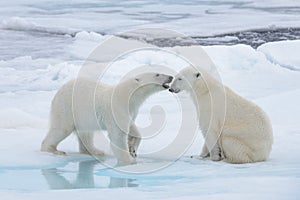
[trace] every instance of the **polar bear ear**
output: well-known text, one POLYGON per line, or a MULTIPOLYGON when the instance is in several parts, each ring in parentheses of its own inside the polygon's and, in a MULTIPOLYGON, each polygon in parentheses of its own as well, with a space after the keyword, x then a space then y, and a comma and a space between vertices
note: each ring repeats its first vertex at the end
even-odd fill
POLYGON ((201 76, 201 74, 202 73, 198 72, 195 74, 196 78, 197 78, 201 76))

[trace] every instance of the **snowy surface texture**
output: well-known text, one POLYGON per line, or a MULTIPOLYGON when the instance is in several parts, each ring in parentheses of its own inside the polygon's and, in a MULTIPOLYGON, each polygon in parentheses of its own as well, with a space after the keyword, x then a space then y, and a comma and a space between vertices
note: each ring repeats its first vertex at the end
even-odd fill
POLYGON ((187 0, 183 2, 178 0, 151 0, 147 1, 141 0, 134 1, 108 0, 90 0, 83 2, 80 0, 62 1, 56 0, 52 1, 48 0, 43 1, 33 0, 28 1, 14 0, 9 2, 1 1, 1 13, 0 20, 3 20, 2 25, 5 29, 24 30, 34 30, 42 32, 48 32, 61 34, 62 32, 71 33, 77 30, 86 30, 104 33, 113 33, 131 29, 153 26, 163 28, 172 29, 192 35, 209 35, 213 33, 219 33, 231 31, 240 31, 241 29, 264 28, 271 26, 300 26, 299 13, 300 2, 293 0, 243 0, 229 1, 215 0, 211 1, 197 0, 187 0))
MULTIPOLYGON (((206 35, 255 28, 264 28, 270 26, 300 26, 300 2, 291 0, 239 1, 134 1, 102 1, 90 0, 85 3, 78 0, 66 1, 42 1, 35 0, 25 1, 14 0, 0 2, 0 174, 0 195, 2 200, 79 199, 237 199, 300 199, 300 163, 299 159, 300 143, 300 56, 300 40, 267 43, 255 49, 247 45, 240 44, 231 46, 208 46, 203 48, 215 64, 223 82, 239 94, 253 101, 262 107, 270 117, 274 131, 274 146, 269 160, 261 163, 238 165, 188 158, 192 155, 198 154, 203 141, 200 133, 183 157, 167 167, 152 173, 142 174, 126 174, 106 167, 89 156, 79 154, 75 136, 69 136, 58 148, 67 152, 68 156, 57 156, 39 151, 40 144, 47 131, 48 125, 48 118, 51 100, 60 86, 76 76, 86 58, 99 45, 111 36, 97 33, 113 34, 128 29, 154 26, 168 28, 193 35, 206 35)), ((180 116, 180 107, 174 96, 167 92, 162 92, 150 98, 141 109, 137 122, 142 127, 151 123, 150 110, 155 105, 160 105, 165 108, 167 120, 161 135, 142 142, 137 165, 128 166, 133 169, 145 168, 167 160, 159 158, 144 158, 142 154, 156 149, 168 144, 168 140, 174 136, 180 116)), ((109 72, 105 80, 112 83, 117 82, 124 73, 130 69, 143 64, 157 64, 170 66, 177 71, 187 63, 175 57, 151 51, 141 51, 116 61, 116 69, 109 72)), ((96 146, 109 153, 104 159, 112 159, 107 140, 99 134, 96 146)), ((98 62, 107 63, 110 51, 98 62)), ((195 46, 181 48, 187 51, 197 49, 195 46)), ((128 45, 136 45, 137 41, 127 40, 128 45)), ((172 51, 176 48, 165 48, 172 51)))

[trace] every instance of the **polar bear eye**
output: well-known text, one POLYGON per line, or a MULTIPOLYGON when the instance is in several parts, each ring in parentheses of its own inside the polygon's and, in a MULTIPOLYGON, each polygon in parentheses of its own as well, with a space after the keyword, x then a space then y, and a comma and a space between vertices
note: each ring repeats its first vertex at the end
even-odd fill
POLYGON ((161 74, 156 74, 156 78, 157 77, 161 74))
POLYGON ((138 82, 141 81, 137 78, 134 79, 138 82))
POLYGON ((198 71, 198 73, 196 73, 196 78, 197 78, 201 75, 198 71))
POLYGON ((179 81, 183 80, 181 79, 183 78, 178 78, 179 81))

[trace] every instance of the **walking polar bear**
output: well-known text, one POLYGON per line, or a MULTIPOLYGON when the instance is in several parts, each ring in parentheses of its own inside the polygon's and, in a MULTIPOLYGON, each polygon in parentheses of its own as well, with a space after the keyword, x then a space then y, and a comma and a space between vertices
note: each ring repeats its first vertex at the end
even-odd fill
POLYGON ((57 150, 57 145, 74 131, 76 132, 79 140, 79 148, 81 153, 87 153, 99 155, 104 153, 96 148, 93 143, 93 132, 99 130, 107 130, 113 152, 117 159, 119 165, 135 163, 136 151, 140 142, 140 135, 134 122, 138 112, 139 108, 146 99, 146 98, 155 93, 169 88, 168 84, 172 81, 173 77, 165 74, 148 72, 127 79, 114 86, 108 85, 91 80, 83 78, 71 81, 62 86, 56 94, 52 102, 50 120, 50 128, 48 133, 42 143, 41 147, 41 151, 51 152, 55 154, 66 154, 57 150))
POLYGON ((210 157, 211 160, 217 161, 223 159, 227 162, 232 163, 249 163, 263 161, 268 159, 272 147, 273 139, 272 128, 269 119, 263 110, 253 103, 240 96, 205 72, 192 67, 187 67, 180 72, 175 78, 169 90, 171 92, 177 93, 184 90, 190 93, 197 108, 200 128, 205 138, 205 142, 200 157, 210 157))

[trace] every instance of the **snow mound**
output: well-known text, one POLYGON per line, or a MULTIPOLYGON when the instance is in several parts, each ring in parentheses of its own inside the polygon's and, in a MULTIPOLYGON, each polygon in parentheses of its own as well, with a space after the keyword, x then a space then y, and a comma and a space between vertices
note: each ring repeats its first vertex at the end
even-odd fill
POLYGON ((268 60, 273 63, 292 70, 300 71, 300 61, 299 57, 300 47, 300 40, 296 40, 294 41, 284 41, 268 43, 264 44, 258 48, 258 51, 263 52, 268 60))
MULTIPOLYGON (((252 99, 260 98, 266 96, 282 92, 283 91, 298 89, 300 84, 300 74, 290 70, 280 65, 270 62, 262 52, 258 51, 247 45, 236 45, 232 46, 215 46, 203 47, 215 64, 224 84, 230 87, 243 96, 252 99)), ((286 52, 294 51, 293 47, 289 50, 286 50, 286 52)), ((284 54, 288 55, 289 53, 284 54)))
POLYGON ((39 118, 29 114, 19 109, 14 108, 5 109, 5 108, 0 110, 0 119, 1 117, 0 124, 0 128, 7 129, 15 129, 27 127, 34 128, 43 128, 48 125, 47 124, 48 122, 39 118))
POLYGON ((23 18, 17 17, 13 17, 8 19, 0 21, 0 29, 8 30, 23 31, 36 32, 52 34, 63 35, 67 35, 74 36, 78 30, 70 29, 66 28, 54 27, 47 27, 41 26, 34 22, 32 22, 23 18))
MULTIPOLYGON (((15 59, 10 64, 10 61, 2 61, 0 64, 0 77, 2 81, 0 83, 0 92, 15 91, 24 90, 39 91, 52 90, 56 89, 64 83, 69 80, 76 77, 78 71, 80 66, 75 65, 71 64, 65 62, 54 65, 49 64, 46 68, 38 69, 33 68, 40 62, 38 62, 32 66, 28 66, 31 62, 31 59, 26 59, 29 63, 27 61, 27 67, 23 71, 22 66, 26 66, 25 62, 24 64, 24 59, 15 59), (15 68, 7 67, 1 67, 1 65, 12 66, 13 63, 15 68), (27 70, 31 67, 32 70, 27 70)), ((42 65, 42 61, 40 67, 44 67, 46 65, 42 65)))

